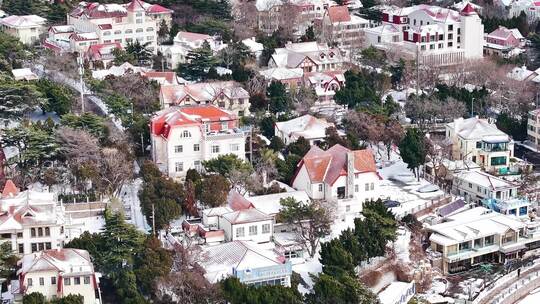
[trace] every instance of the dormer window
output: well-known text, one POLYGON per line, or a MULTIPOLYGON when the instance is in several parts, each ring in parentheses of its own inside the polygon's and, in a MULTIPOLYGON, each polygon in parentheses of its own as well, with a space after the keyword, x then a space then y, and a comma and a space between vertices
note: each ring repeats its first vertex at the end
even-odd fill
POLYGON ((323 53, 321 53, 320 56, 321 59, 324 59, 325 58, 325 54, 323 53))
POLYGON ((334 53, 332 52, 330 52, 329 55, 330 58, 333 58, 334 57, 334 53))

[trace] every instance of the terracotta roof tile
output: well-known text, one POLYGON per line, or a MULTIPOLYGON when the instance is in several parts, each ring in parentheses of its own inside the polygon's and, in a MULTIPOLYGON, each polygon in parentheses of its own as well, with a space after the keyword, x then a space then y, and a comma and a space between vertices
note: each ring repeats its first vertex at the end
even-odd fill
POLYGON ((13 181, 9 179, 9 180, 6 181, 2 194, 2 198, 13 197, 20 193, 18 192, 20 191, 19 188, 17 188, 13 181))
POLYGON ((333 6, 328 8, 328 13, 331 23, 347 22, 351 21, 351 17, 349 13, 348 8, 347 6, 333 6))

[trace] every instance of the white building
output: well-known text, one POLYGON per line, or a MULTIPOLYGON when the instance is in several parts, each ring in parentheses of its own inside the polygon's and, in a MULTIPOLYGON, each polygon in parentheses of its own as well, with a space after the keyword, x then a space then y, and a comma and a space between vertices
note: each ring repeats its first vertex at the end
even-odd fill
POLYGON ((235 277, 239 279, 241 283, 254 286, 275 285, 281 285, 289 288, 291 284, 290 278, 292 271, 291 263, 286 261, 283 256, 272 250, 252 242, 246 241, 235 241, 213 246, 204 247, 202 254, 204 258, 199 264, 205 271, 205 278, 211 283, 216 283, 228 277, 235 277))
POLYGON ((178 64, 187 62, 186 56, 189 52, 202 47, 205 41, 208 43, 212 51, 216 53, 228 45, 223 44, 220 38, 204 34, 181 31, 180 30, 174 38, 172 46, 167 46, 165 45, 161 46, 162 52, 166 60, 167 69, 177 69, 178 64))
POLYGON ((298 165, 296 173, 291 182, 294 189, 304 190, 313 199, 322 199, 337 203, 336 207, 339 214, 361 212, 364 201, 379 198, 378 191, 381 176, 377 173, 374 156, 371 150, 358 150, 352 151, 338 144, 325 151, 322 150, 316 146, 312 146, 310 150, 303 158, 298 165))
POLYGON ((454 174, 453 187, 453 191, 456 195, 463 196, 466 201, 480 203, 485 199, 495 199, 505 201, 511 199, 516 198, 518 193, 518 185, 487 173, 479 171, 463 171, 454 174))
POLYGON ((292 68, 300 68, 304 70, 304 72, 318 72, 343 69, 347 60, 341 50, 337 48, 331 48, 326 44, 322 44, 315 42, 310 42, 292 43, 288 42, 284 48, 276 48, 268 63, 268 67, 273 68, 279 67, 292 68))
POLYGON ((347 6, 334 6, 327 8, 323 21, 323 35, 328 43, 337 45, 340 48, 361 48, 364 34, 363 29, 369 27, 369 21, 356 15, 351 15, 347 6))
POLYGON ((29 190, 20 192, 11 180, 7 180, 0 201, 0 233, 2 242, 10 242, 12 250, 20 254, 29 254, 37 251, 62 248, 65 240, 66 242, 65 228, 64 207, 58 203, 54 193, 42 192, 37 192, 29 190))
POLYGON ((46 31, 46 24, 47 20, 43 18, 36 15, 31 15, 19 16, 13 15, 0 19, 0 28, 5 32, 11 35, 16 37, 23 43, 29 45, 39 42, 40 35, 46 31))
POLYGON ((418 51, 421 64, 432 65, 448 65, 460 63, 466 60, 482 58, 483 54, 483 42, 484 32, 481 20, 470 4, 466 5, 461 12, 435 6, 423 4, 404 8, 393 8, 383 12, 383 24, 377 27, 364 29, 367 44, 391 52, 396 52, 404 57, 414 58, 418 51))
POLYGON ((311 115, 307 114, 306 115, 286 121, 275 123, 275 135, 282 139, 286 145, 297 141, 301 137, 302 137, 309 141, 311 146, 323 141, 326 137, 326 129, 332 127, 336 126, 332 123, 327 122, 324 118, 317 118, 311 115))
POLYGON ((93 304, 100 303, 98 280, 89 253, 85 250, 65 248, 67 249, 52 249, 24 255, 22 259, 17 263, 20 268, 17 272, 19 280, 19 293, 16 297, 35 292, 39 292, 45 296, 47 300, 52 300, 56 298, 61 298, 70 294, 83 296, 84 300, 83 304, 93 304))
MULTIPOLYGON (((90 45, 109 43, 120 43, 124 48, 130 43, 138 41, 142 44, 148 43, 147 48, 156 54, 157 50, 157 32, 163 20, 170 27, 173 11, 156 4, 151 4, 138 0, 133 0, 125 4, 101 4, 97 2, 80 2, 78 6, 67 15, 67 25, 73 26, 73 32, 70 36, 70 51, 79 52, 83 52, 87 50, 90 45)), ((53 46, 58 39, 54 33, 49 32, 49 39, 46 41, 53 46)))
POLYGON ((245 160, 245 133, 239 129, 239 120, 236 115, 211 105, 201 105, 199 106, 171 107, 159 112, 152 118, 150 123, 152 152, 152 159, 160 168, 167 175, 176 179, 183 179, 189 169, 202 170, 202 161, 211 159, 220 155, 233 154, 245 160))
POLYGON ((238 83, 234 81, 218 81, 214 82, 210 82, 171 86, 161 86, 160 91, 160 100, 162 109, 175 105, 199 105, 212 104, 220 108, 234 113, 239 116, 243 116, 248 114, 250 105, 249 100, 249 93, 238 83))
MULTIPOLYGON (((432 234, 429 238, 431 250, 438 253, 439 257, 433 261, 433 265, 439 267, 444 274, 462 272, 476 265, 484 263, 503 263, 521 258, 524 252, 530 249, 537 248, 540 235, 537 223, 525 223, 514 217, 511 217, 494 212, 483 212, 479 215, 459 217, 459 214, 455 216, 455 220, 431 226, 427 228, 432 234)), ((485 209, 480 207, 474 209, 485 209)))
POLYGON ((487 171, 498 171, 495 173, 505 173, 509 170, 510 164, 510 160, 513 156, 513 151, 514 143, 508 135, 498 129, 495 124, 488 122, 487 120, 476 117, 466 119, 460 118, 446 125, 446 138, 452 142, 452 157, 457 160, 471 160, 479 165, 487 171))
POLYGON ((247 47, 249 50, 251 55, 258 61, 260 58, 264 49, 264 45, 263 44, 256 41, 255 37, 251 37, 253 38, 248 38, 241 41, 243 45, 247 47))
POLYGON ((534 110, 533 110, 528 113, 527 130, 527 135, 528 141, 532 144, 534 148, 539 149, 540 147, 540 109, 536 109, 534 110))

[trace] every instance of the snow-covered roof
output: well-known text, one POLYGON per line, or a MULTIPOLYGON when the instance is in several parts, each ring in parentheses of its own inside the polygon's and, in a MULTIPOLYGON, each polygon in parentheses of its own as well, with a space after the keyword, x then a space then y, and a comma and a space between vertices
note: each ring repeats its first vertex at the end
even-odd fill
POLYGON ((267 79, 272 81, 272 79, 282 81, 280 80, 285 80, 298 78, 302 78, 303 76, 303 69, 301 68, 294 68, 278 67, 276 68, 270 68, 265 70, 261 70, 259 73, 267 79))
POLYGON ((234 211, 230 208, 226 206, 224 207, 218 207, 205 209, 202 211, 203 215, 208 216, 206 217, 221 216, 227 213, 233 212, 234 211))
POLYGON ((336 48, 330 48, 327 44, 323 44, 315 42, 302 42, 298 43, 287 43, 284 48, 276 48, 271 58, 277 67, 298 68, 301 63, 305 60, 308 60, 318 65, 321 64, 330 64, 332 63, 339 64, 345 61, 344 57, 342 55, 340 50, 336 48))
POLYGON ((222 93, 231 99, 242 98, 249 98, 249 94, 246 90, 242 88, 240 84, 234 81, 217 81, 215 82, 209 82, 181 85, 161 86, 160 93, 164 100, 164 104, 177 104, 182 102, 184 98, 188 96, 195 101, 203 102, 212 101, 222 93))
POLYGON ((469 4, 477 11, 478 11, 482 10, 482 6, 478 5, 466 0, 459 2, 453 4, 452 7, 457 10, 460 11, 464 9, 467 4, 469 4))
POLYGON ((122 76, 127 73, 129 72, 134 73, 143 73, 149 71, 149 69, 147 68, 135 66, 127 62, 126 62, 119 66, 111 66, 109 69, 92 71, 92 76, 93 78, 102 80, 108 76, 122 76))
POLYGON ((414 282, 402 282, 396 281, 391 283, 377 295, 381 304, 386 304, 407 303, 410 299, 415 293, 414 282), (402 301, 404 296, 408 300, 402 301))
POLYGON ((283 264, 284 258, 272 250, 267 249, 251 241, 233 241, 218 245, 207 247, 203 249, 202 258, 202 262, 199 263, 205 271, 205 277, 210 283, 215 283, 222 279, 233 275, 234 271, 238 271, 251 269, 252 270, 283 264))
POLYGON ((296 141, 298 138, 303 137, 309 140, 318 139, 322 139, 326 137, 326 129, 334 126, 334 124, 328 122, 324 119, 315 117, 311 115, 308 114, 292 119, 288 121, 276 122, 276 128, 292 141, 296 141))
POLYGON ((311 201, 309 197, 305 191, 296 191, 292 192, 285 192, 265 195, 250 197, 248 198, 250 202, 254 205, 254 207, 268 215, 274 215, 278 213, 282 207, 280 201, 287 198, 294 198, 296 201, 308 203, 311 201))
POLYGON ((494 212, 475 216, 464 217, 456 220, 430 226, 428 229, 434 233, 430 237, 430 241, 446 246, 496 234, 503 234, 509 230, 516 231, 527 226, 519 220, 494 212))
POLYGON ((87 275, 94 274, 94 270, 90 255, 86 250, 66 248, 61 249, 56 249, 46 250, 24 255, 21 260, 17 261, 20 268, 17 273, 22 274, 51 270, 60 272, 64 276, 89 274, 87 275))
POLYGON ((38 27, 44 25, 47 21, 46 19, 36 15, 29 15, 19 16, 13 15, 0 19, 0 24, 9 27, 21 28, 38 27))
POLYGON ((255 5, 258 11, 267 11, 273 8, 273 7, 282 5, 282 1, 280 0, 256 0, 256 1, 255 5))
POLYGON ((254 37, 253 38, 249 38, 242 40, 242 43, 247 47, 248 47, 251 53, 255 53, 262 52, 264 48, 263 44, 258 42, 257 43, 254 37))
POLYGON ((455 174, 454 176, 457 181, 453 182, 456 184, 462 181, 462 188, 466 188, 469 182, 474 185, 478 185, 495 191, 514 188, 518 186, 503 179, 484 172, 478 171, 462 171, 455 174))
POLYGON ((249 208, 247 209, 242 209, 228 213, 222 215, 223 218, 233 225, 240 224, 259 222, 272 220, 271 216, 255 208, 249 208))
POLYGON ((26 80, 28 81, 33 80, 37 80, 39 77, 33 72, 28 68, 22 68, 18 69, 14 69, 11 71, 13 75, 15 80, 26 80))
POLYGON ((468 119, 461 118, 455 119, 453 123, 448 123, 447 126, 451 129, 453 129, 455 134, 464 139, 469 140, 481 140, 488 137, 497 136, 502 141, 509 141, 510 139, 507 134, 501 131, 497 128, 495 124, 487 122, 489 121, 476 117, 466 118, 468 119))

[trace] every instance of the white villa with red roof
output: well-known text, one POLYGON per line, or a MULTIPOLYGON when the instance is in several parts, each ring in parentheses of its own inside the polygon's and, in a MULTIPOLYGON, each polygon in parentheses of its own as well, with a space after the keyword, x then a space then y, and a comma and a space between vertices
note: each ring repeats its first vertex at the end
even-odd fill
POLYGON ((381 178, 376 169, 376 164, 372 151, 368 149, 352 151, 338 144, 337 144, 325 151, 316 146, 312 146, 310 150, 303 158, 298 165, 296 173, 291 183, 295 189, 304 190, 313 199, 323 199, 332 202, 337 202, 337 206, 338 214, 360 212, 364 201, 379 198, 378 189, 381 178))
POLYGON ((396 52, 404 57, 414 58, 419 51, 421 64, 438 65, 448 65, 457 64, 467 60, 482 58, 483 54, 483 38, 484 34, 482 21, 471 5, 467 4, 461 12, 436 6, 422 4, 404 8, 393 8, 383 12, 383 24, 377 27, 364 29, 367 44, 387 51, 396 52))
POLYGON ((335 44, 341 48, 357 48, 361 47, 363 38, 363 29, 369 27, 369 21, 356 15, 351 15, 347 6, 332 6, 327 9, 323 21, 323 34, 326 40, 330 44, 335 44))
POLYGON ((19 288, 13 291, 16 299, 32 292, 38 292, 44 295, 47 300, 57 299, 71 294, 84 296, 84 304, 93 304, 100 303, 99 288, 99 282, 95 272, 89 253, 85 250, 66 248, 64 249, 52 249, 24 255, 22 259, 18 261, 19 270, 17 271, 19 288))
MULTIPOLYGON (((78 6, 67 15, 67 25, 73 27, 69 37, 69 42, 70 46, 68 51, 78 52, 85 51, 92 45, 112 43, 119 43, 124 47, 133 42, 138 41, 142 44, 149 43, 148 49, 155 53, 157 52, 157 32, 163 20, 170 26, 173 11, 156 4, 151 4, 138 0, 134 0, 125 4, 101 4, 97 2, 80 2, 78 6)), ((56 30, 49 31, 49 37, 44 45, 56 50, 65 48, 65 43, 59 43, 59 39, 53 34, 56 30)), ((66 35, 65 31, 69 29, 62 25, 59 31, 62 37, 66 35)))
POLYGON ((285 145, 295 142, 301 137, 305 138, 312 145, 323 142, 326 137, 326 128, 335 127, 334 123, 329 122, 323 118, 317 118, 311 115, 307 114, 287 121, 277 122, 275 124, 275 135, 282 139, 285 145))
POLYGON ((210 104, 234 113, 238 116, 243 116, 249 113, 249 109, 250 105, 249 100, 249 93, 238 83, 234 81, 215 81, 217 82, 198 83, 185 85, 161 86, 160 91, 160 100, 162 108, 165 108, 176 105, 203 105, 210 104))
POLYGON ((11 247, 14 252, 21 254, 28 254, 42 250, 62 248, 65 240, 66 242, 65 227, 66 224, 64 207, 58 203, 54 193, 44 192, 37 192, 29 190, 21 192, 10 179, 5 184, 0 200, 0 234, 2 238, 1 242, 11 242, 11 247))
POLYGON ((243 131, 239 129, 239 120, 237 115, 211 105, 171 107, 158 112, 151 120, 150 127, 151 133, 152 155, 153 161, 159 166, 161 170, 169 176, 176 179, 183 179, 189 169, 202 170, 202 161, 211 159, 223 154, 233 154, 245 160, 245 145, 246 137, 243 131))
POLYGON ((515 50, 525 46, 525 39, 517 28, 509 29, 503 26, 499 26, 497 29, 490 33, 485 36, 484 53, 486 55, 496 55, 504 57, 510 57, 520 53, 515 51, 515 50))
POLYGON ((89 47, 85 54, 85 58, 90 64, 90 68, 100 68, 107 69, 114 60, 115 59, 114 52, 115 49, 123 49, 122 45, 116 41, 112 43, 108 43, 92 45, 89 47))

